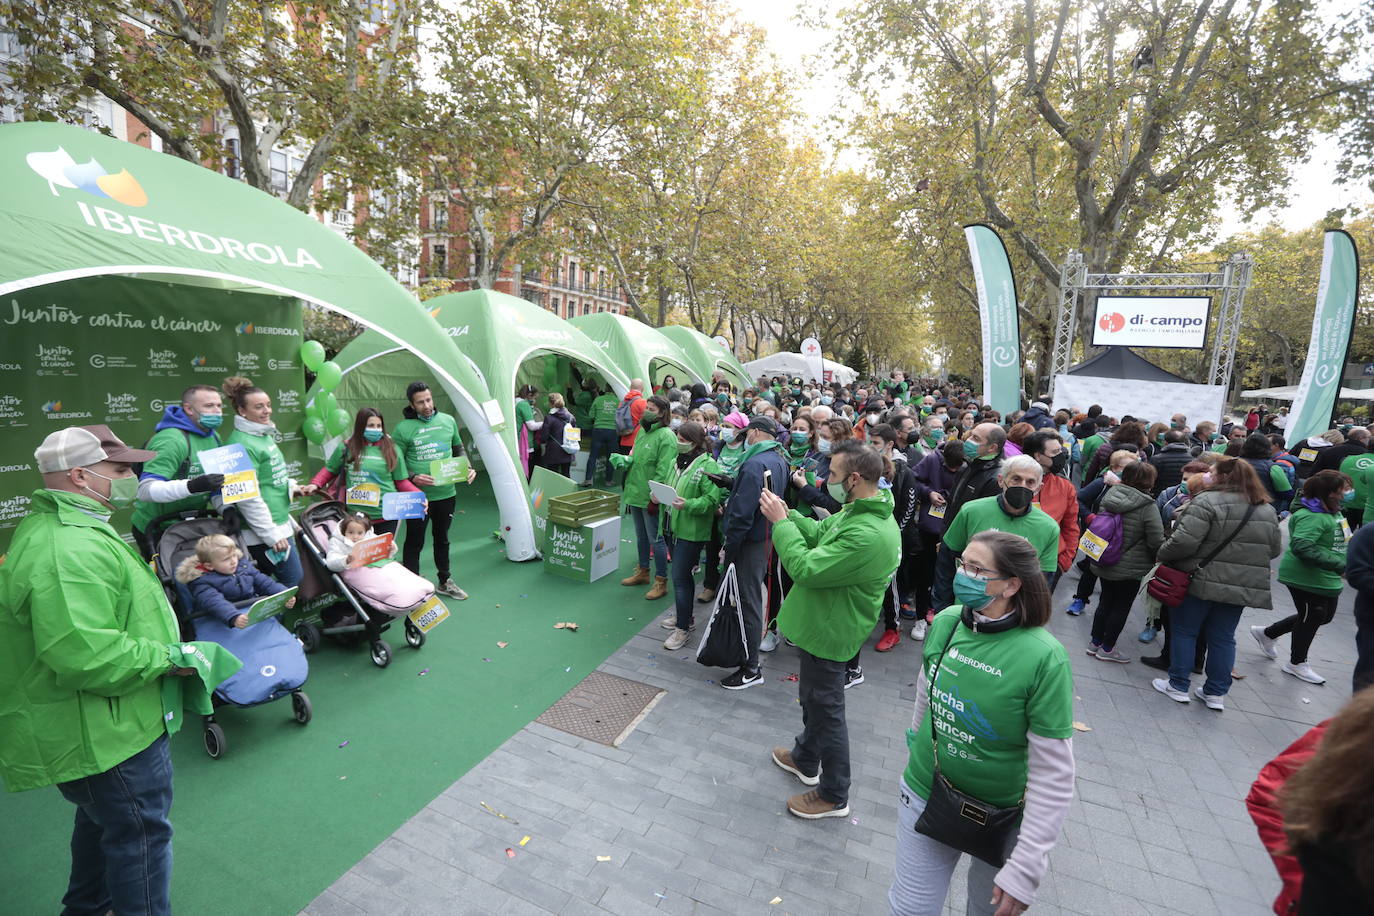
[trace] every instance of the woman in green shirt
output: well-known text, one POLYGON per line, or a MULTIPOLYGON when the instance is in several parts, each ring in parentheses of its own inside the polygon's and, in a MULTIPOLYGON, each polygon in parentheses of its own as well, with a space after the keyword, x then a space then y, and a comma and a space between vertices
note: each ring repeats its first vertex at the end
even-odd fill
POLYGON ((395 492, 423 492, 410 481, 405 459, 397 450, 393 441, 386 433, 383 419, 377 408, 365 407, 357 411, 351 436, 330 455, 324 467, 310 483, 321 488, 327 488, 340 473, 344 472, 343 499, 349 512, 363 512, 374 521, 373 528, 375 534, 395 533, 398 521, 382 519, 382 502, 385 494, 395 492))
POLYGON ((659 508, 650 493, 648 481, 668 482, 672 479, 677 452, 675 432, 669 427, 670 407, 666 398, 656 395, 649 399, 640 422, 642 429, 629 456, 611 455, 612 466, 627 469, 622 502, 629 510, 635 528, 638 554, 638 564, 634 574, 621 581, 624 586, 648 584, 651 552, 654 560, 655 577, 653 586, 646 596, 646 600, 656 600, 663 597, 667 590, 667 548, 655 517, 659 508))
POLYGON ((664 642, 664 649, 677 650, 685 644, 693 626, 694 582, 693 571, 701 557, 703 548, 710 541, 717 510, 727 493, 712 482, 707 475, 721 472, 719 466, 711 455, 704 427, 699 422, 688 420, 676 430, 676 458, 673 485, 678 495, 669 512, 665 506, 660 513, 660 531, 670 530, 673 541, 672 564, 675 612, 671 622, 673 631, 664 642))

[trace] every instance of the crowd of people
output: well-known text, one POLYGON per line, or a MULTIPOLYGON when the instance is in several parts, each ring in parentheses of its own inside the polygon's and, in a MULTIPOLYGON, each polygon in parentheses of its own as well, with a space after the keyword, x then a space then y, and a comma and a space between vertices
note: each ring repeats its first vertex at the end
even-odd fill
MULTIPOLYGON (((1271 561, 1297 612, 1250 634, 1262 656, 1277 660, 1288 636, 1283 672, 1314 685, 1326 681, 1307 659, 1347 580, 1358 591, 1356 692, 1374 679, 1374 526, 1362 526, 1370 487, 1369 430, 1348 423, 1296 444, 1284 440, 1285 413, 1213 421, 1109 416, 1100 406, 1054 410, 1041 400, 1004 416, 964 389, 894 373, 851 386, 773 377, 741 390, 723 377, 681 387, 669 376, 619 395, 587 377, 565 392, 518 391, 515 412, 521 460, 568 475, 580 450, 588 457, 580 484, 618 481, 634 533, 635 568, 621 585, 646 588, 644 600, 672 599, 663 648, 682 651, 728 587, 743 621, 744 654, 719 686, 740 691, 763 683, 759 659, 785 641, 799 652, 800 735, 771 759, 803 785, 786 808, 806 820, 848 815, 851 778, 844 692, 864 682, 861 651, 876 628, 875 652, 900 651, 904 638, 918 644, 916 695, 898 811, 897 873, 888 897, 894 914, 939 914, 957 861, 970 854, 968 911, 1013 916, 1032 904, 1073 795, 1073 687, 1068 650, 1044 628, 1058 606, 1073 617, 1094 611, 1082 647, 1094 661, 1157 668, 1150 686, 1171 701, 1225 709, 1244 608, 1272 608, 1271 561), (1132 658, 1130 617, 1142 608, 1139 644, 1161 643, 1157 655, 1132 658), (1059 580, 1077 564, 1075 591, 1055 605, 1059 580)), ((242 444, 260 480, 260 496, 238 503, 248 555, 229 539, 206 539, 176 578, 228 627, 247 625, 233 598, 278 592, 302 580, 290 514, 292 500, 321 493, 346 504, 349 514, 329 547, 333 569, 362 536, 399 531, 381 510, 387 493, 421 492, 425 517, 406 520, 401 563, 416 575, 428 535, 440 593, 462 600, 450 559, 456 488, 426 473, 434 460, 464 454, 456 419, 438 410, 428 384, 417 380, 398 395, 403 418, 389 425, 380 407, 364 407, 309 483, 290 480, 273 432, 271 397, 238 376, 218 387, 193 385, 164 413, 143 450, 131 449, 104 427, 74 427, 51 434, 35 452, 44 483, 0 573, 0 698, 0 769, 10 790, 55 784, 78 809, 68 910, 167 913, 171 783, 157 682, 189 674, 170 647, 177 637, 156 579, 109 525, 112 510, 134 505, 132 536, 146 561, 156 550, 160 527, 184 510, 219 506, 223 475, 203 467, 202 454, 229 443, 242 444), (114 588, 74 583, 60 556, 79 551, 114 588), (57 726, 39 742, 25 711, 41 693, 57 726), (89 698, 118 698, 133 718, 113 724, 89 698), (121 792, 140 784, 139 803, 121 806, 121 792)), ((1276 800, 1268 808, 1293 819, 1297 871, 1354 877, 1359 860, 1340 847, 1346 827, 1324 811, 1289 809, 1276 800)), ((1328 768, 1315 741, 1301 752, 1328 768)))

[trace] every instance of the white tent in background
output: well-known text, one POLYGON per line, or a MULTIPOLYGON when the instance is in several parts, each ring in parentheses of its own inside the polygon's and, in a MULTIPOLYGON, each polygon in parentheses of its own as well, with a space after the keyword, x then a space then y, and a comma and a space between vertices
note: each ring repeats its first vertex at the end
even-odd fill
MULTIPOLYGON (((1281 400, 1291 401, 1295 400, 1299 386, 1295 385, 1246 390, 1241 392, 1241 398, 1281 400)), ((1374 389, 1357 389, 1341 388, 1337 400, 1374 401, 1374 389)))
MULTIPOLYGON (((807 381, 811 375, 806 358, 801 353, 779 352, 743 364, 753 380, 763 376, 783 375, 790 377, 800 377, 807 381)), ((824 359, 824 369, 830 373, 832 381, 844 385, 851 384, 858 376, 857 372, 849 367, 829 359, 824 359)))

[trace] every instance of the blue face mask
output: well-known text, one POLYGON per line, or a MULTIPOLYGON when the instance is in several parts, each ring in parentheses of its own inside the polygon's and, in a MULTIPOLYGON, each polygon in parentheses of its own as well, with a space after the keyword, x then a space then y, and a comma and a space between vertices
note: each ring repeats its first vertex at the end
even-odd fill
POLYGON ((723 442, 728 444, 734 441, 737 435, 737 428, 732 426, 726 426, 720 428, 720 437, 723 442))
POLYGON ((831 396, 822 396, 820 399, 822 405, 831 406, 834 402, 834 398, 831 396))
POLYGON ((977 459, 979 450, 979 444, 969 439, 963 441, 963 449, 966 460, 971 461, 977 459))
POLYGON ((365 440, 371 443, 375 443, 381 440, 384 434, 381 429, 366 429, 363 433, 365 440))
POLYGON ((416 415, 421 422, 427 423, 433 420, 437 413, 437 411, 433 411, 428 415, 420 414, 417 410, 416 415))
POLYGON ((801 445, 805 444, 809 441, 810 435, 809 433, 799 431, 795 431, 790 434, 791 442, 796 445, 801 445))
POLYGON ((1342 503, 1345 505, 1350 505, 1355 502, 1356 494, 1356 490, 1347 490, 1342 492, 1342 503))
POLYGON ((829 454, 831 450, 832 444, 829 439, 821 438, 817 442, 817 449, 822 454, 829 454))
POLYGON ((981 610, 994 600, 996 596, 986 594, 986 581, 970 576, 961 569, 956 569, 952 584, 954 599, 974 611, 981 610))
POLYGON ((222 414, 201 414, 198 420, 199 425, 208 430, 213 430, 220 427, 223 419, 222 414))

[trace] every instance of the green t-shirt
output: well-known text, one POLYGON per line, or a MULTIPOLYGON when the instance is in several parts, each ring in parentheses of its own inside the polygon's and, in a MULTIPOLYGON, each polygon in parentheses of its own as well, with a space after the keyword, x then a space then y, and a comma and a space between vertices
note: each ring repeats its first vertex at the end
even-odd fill
MULTIPOLYGON (((455 447, 461 448, 461 442, 456 421, 449 415, 436 411, 427 422, 419 419, 403 419, 393 430, 392 437, 400 456, 412 474, 429 474, 431 461, 453 457, 455 447)), ((420 488, 431 501, 445 499, 455 496, 457 487, 453 483, 420 488)))
POLYGON ((261 497, 268 507, 274 524, 281 525, 288 521, 291 501, 290 490, 291 483, 286 462, 275 440, 270 435, 256 435, 236 428, 227 439, 229 444, 238 443, 243 445, 256 470, 261 497))
POLYGON ((612 391, 599 396, 593 401, 590 409, 591 417, 591 428, 598 429, 616 429, 616 423, 615 414, 621 400, 612 391))
MULTIPOLYGON (((405 458, 398 450, 396 467, 388 472, 385 459, 377 445, 369 444, 364 448, 359 469, 355 470, 352 462, 346 462, 346 506, 350 512, 363 512, 374 520, 382 518, 381 498, 387 493, 396 492, 395 481, 408 479, 409 475, 405 458)), ((348 449, 342 442, 331 455, 326 464, 327 469, 336 474, 344 467, 348 449)))
POLYGON ((1081 455, 1084 462, 1090 462, 1100 448, 1107 441, 1101 434, 1093 434, 1082 441, 1081 455))
MULTIPOLYGON (((217 448, 223 444, 215 433, 205 436, 191 434, 179 428, 169 427, 157 431, 145 446, 158 454, 144 465, 142 474, 152 474, 164 480, 191 479, 204 473, 199 457, 201 451, 217 448), (185 471, 180 473, 183 460, 188 461, 185 471)), ((145 532, 153 519, 159 516, 176 512, 197 510, 208 506, 210 493, 198 493, 185 499, 164 503, 136 501, 132 519, 133 527, 145 532)))
POLYGON ((594 401, 591 391, 579 390, 569 407, 576 426, 580 429, 591 429, 591 407, 594 401))
POLYGON ((940 770, 960 790, 997 807, 1016 805, 1023 796, 1028 774, 1028 731, 1045 738, 1062 739, 1073 736, 1073 682, 1067 649, 1043 627, 1020 627, 997 633, 978 632, 960 623, 960 606, 944 609, 932 622, 922 650, 929 702, 917 731, 908 730, 909 761, 903 777, 907 786, 920 797, 929 798, 933 771, 933 751, 938 743, 940 770), (937 673, 936 664, 954 628, 952 640, 937 673), (932 742, 932 713, 935 717, 938 742, 932 742))
POLYGON ((515 403, 515 416, 517 425, 522 425, 534 419, 534 413, 533 406, 526 399, 518 399, 515 403))
POLYGON ((998 497, 992 496, 970 501, 964 504, 950 522, 943 539, 946 546, 956 554, 961 553, 974 535, 984 531, 1000 531, 1019 535, 1031 543, 1038 551, 1042 571, 1049 572, 1056 570, 1060 535, 1060 526, 1037 505, 1033 505, 1027 514, 1020 516, 1009 516, 1000 508, 998 497))

